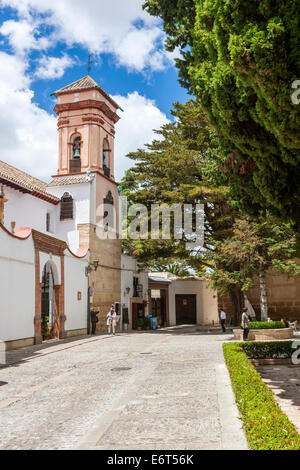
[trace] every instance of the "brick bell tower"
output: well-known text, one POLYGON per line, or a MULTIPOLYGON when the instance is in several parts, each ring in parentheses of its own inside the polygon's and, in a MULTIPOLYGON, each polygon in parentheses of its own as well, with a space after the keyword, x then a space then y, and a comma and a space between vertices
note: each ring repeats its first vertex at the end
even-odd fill
POLYGON ((58 116, 59 149, 58 168, 55 180, 60 179, 74 181, 84 175, 91 175, 94 189, 94 200, 91 204, 95 212, 88 223, 80 223, 76 226, 79 233, 79 242, 80 248, 89 248, 91 261, 98 258, 100 265, 96 272, 92 272, 90 276, 90 285, 93 289, 92 306, 99 308, 100 312, 97 330, 106 329, 105 317, 112 303, 120 301, 121 285, 121 244, 119 239, 100 239, 97 235, 96 224, 105 215, 105 209, 100 208, 107 203, 113 206, 114 218, 108 223, 117 233, 118 229, 118 185, 115 181, 114 174, 114 151, 115 125, 120 118, 117 114, 119 106, 89 75, 53 93, 58 100, 54 110, 58 116))

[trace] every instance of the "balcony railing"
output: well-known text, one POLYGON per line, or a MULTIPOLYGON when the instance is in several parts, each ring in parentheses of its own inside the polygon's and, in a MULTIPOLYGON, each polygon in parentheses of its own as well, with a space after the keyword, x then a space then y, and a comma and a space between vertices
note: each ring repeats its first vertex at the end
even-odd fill
POLYGON ((81 159, 79 158, 74 159, 70 160, 70 173, 80 173, 81 171, 81 159))

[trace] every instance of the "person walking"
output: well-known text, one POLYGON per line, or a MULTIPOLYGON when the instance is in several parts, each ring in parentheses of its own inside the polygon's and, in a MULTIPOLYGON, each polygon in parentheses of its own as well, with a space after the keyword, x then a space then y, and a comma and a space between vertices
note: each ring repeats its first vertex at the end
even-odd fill
POLYGON ((112 305, 110 310, 107 315, 107 322, 108 330, 108 334, 111 334, 111 330, 114 336, 115 334, 117 315, 115 311, 114 305, 112 305))
POLYGON ((227 332, 226 331, 225 323, 226 321, 226 313, 222 310, 220 310, 220 317, 221 325, 223 333, 227 332))
POLYGON ((243 336, 243 340, 246 341, 247 341, 249 332, 249 323, 248 308, 243 308, 242 319, 243 336))
POLYGON ((92 307, 91 312, 91 317, 92 329, 91 334, 94 335, 95 335, 96 331, 96 327, 97 323, 99 320, 97 316, 99 312, 100 311, 92 307))

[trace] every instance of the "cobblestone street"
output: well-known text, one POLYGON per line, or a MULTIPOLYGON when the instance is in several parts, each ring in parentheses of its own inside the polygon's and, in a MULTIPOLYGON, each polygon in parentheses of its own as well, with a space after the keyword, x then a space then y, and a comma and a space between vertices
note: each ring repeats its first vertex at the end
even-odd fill
POLYGON ((0 369, 0 410, 1 416, 0 449, 198 449, 246 449, 247 445, 238 415, 222 353, 222 342, 230 336, 218 334, 198 334, 193 327, 176 327, 154 332, 128 333, 109 337, 105 335, 58 342, 47 345, 9 353, 8 358, 10 365, 0 369))

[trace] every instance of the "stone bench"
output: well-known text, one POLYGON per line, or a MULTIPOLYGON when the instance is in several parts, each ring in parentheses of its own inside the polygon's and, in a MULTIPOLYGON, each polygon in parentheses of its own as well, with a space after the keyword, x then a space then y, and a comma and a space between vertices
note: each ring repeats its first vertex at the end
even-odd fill
MULTIPOLYGON (((281 328, 277 329, 250 329, 249 331, 248 340, 278 340, 289 339, 293 338, 294 334, 294 330, 290 328, 281 328)), ((235 340, 243 340, 243 329, 234 329, 233 331, 235 340)))

